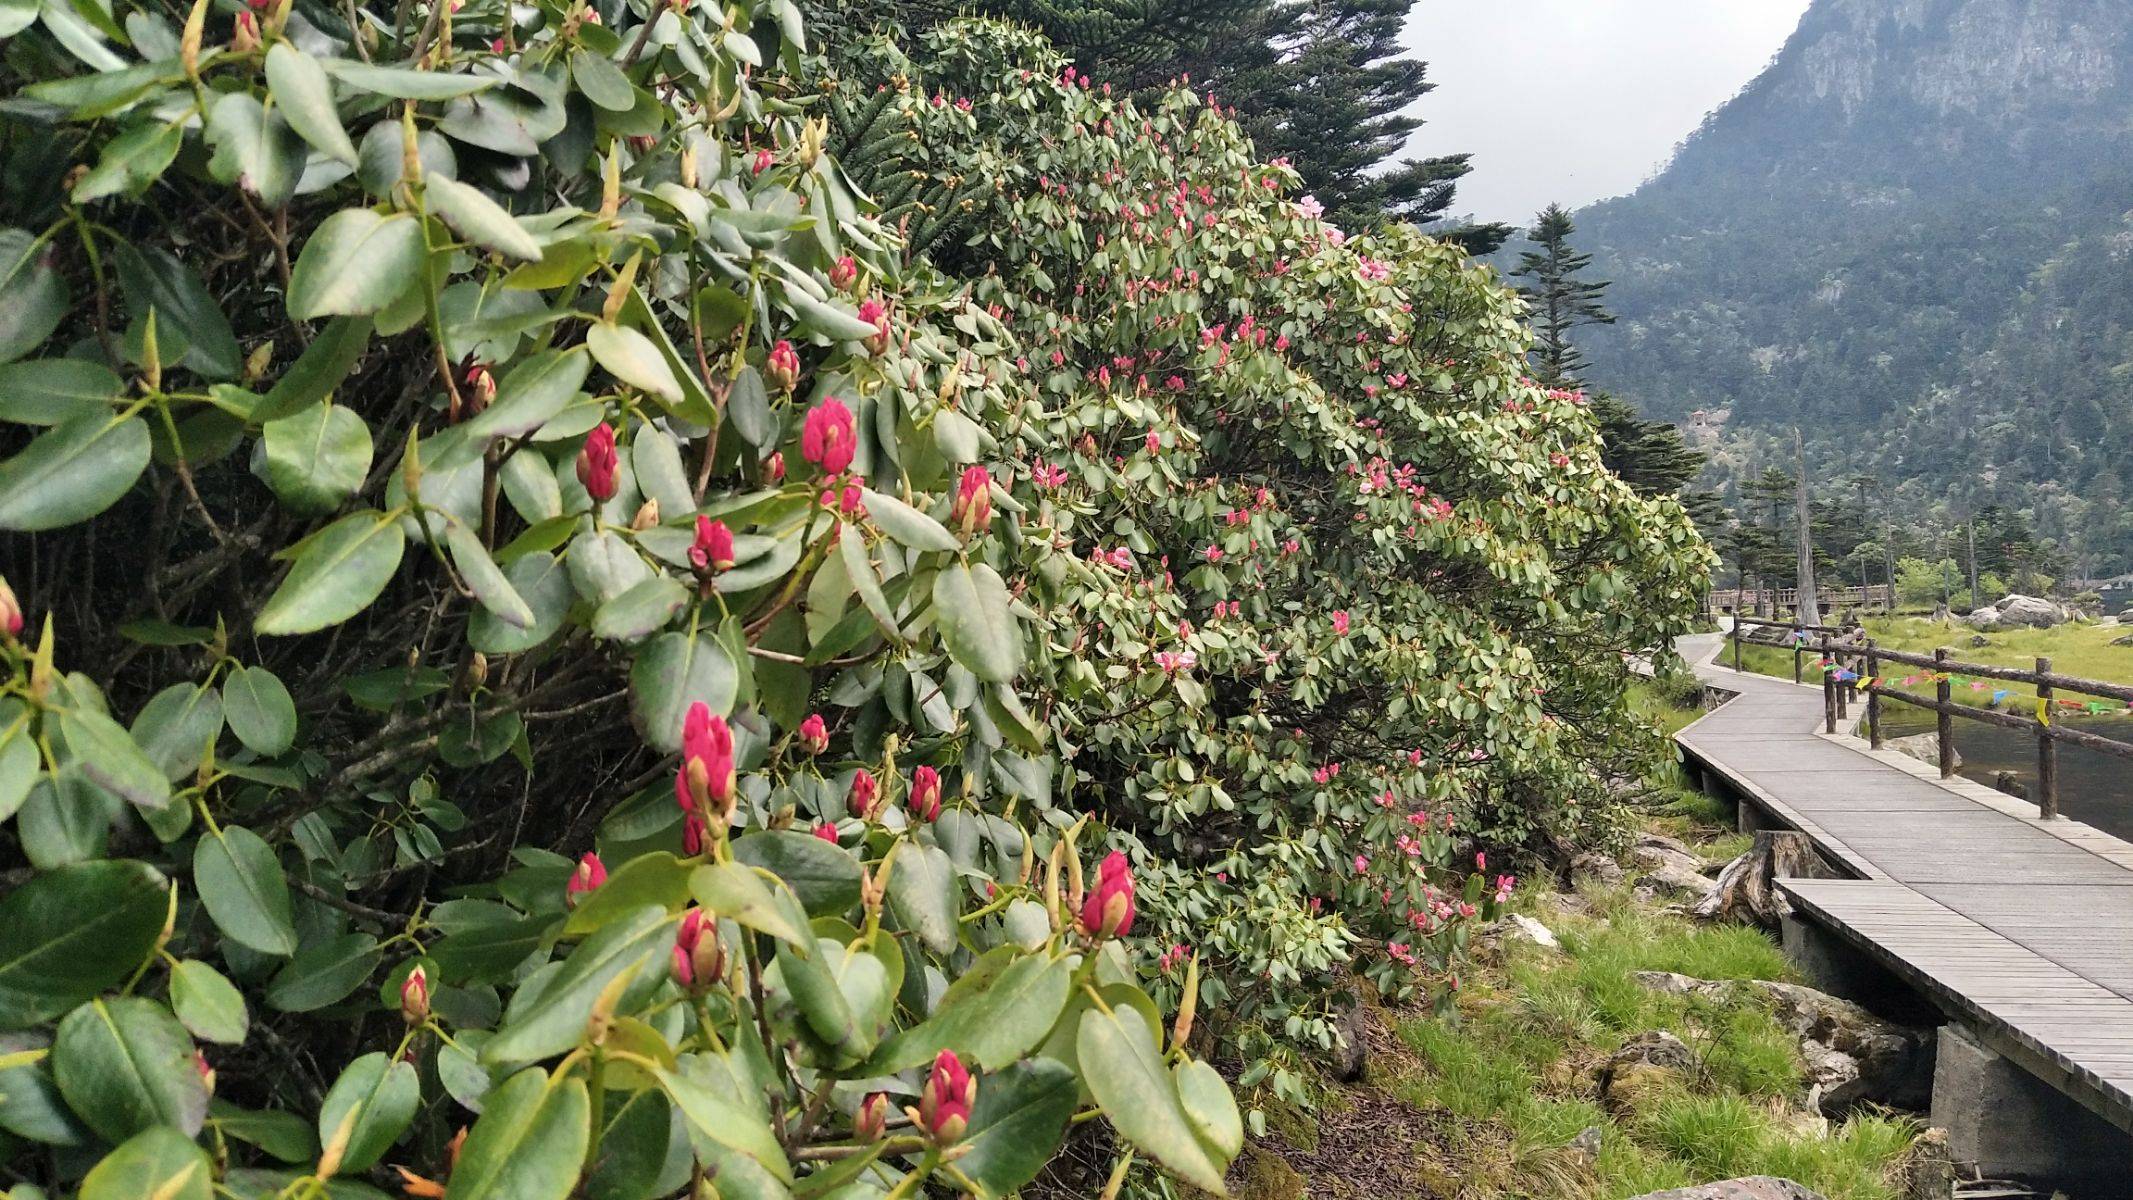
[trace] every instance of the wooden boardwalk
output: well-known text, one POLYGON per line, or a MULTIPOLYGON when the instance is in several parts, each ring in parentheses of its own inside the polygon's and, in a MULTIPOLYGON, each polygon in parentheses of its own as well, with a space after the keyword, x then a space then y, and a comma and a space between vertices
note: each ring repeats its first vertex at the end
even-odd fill
POLYGON ((1824 735, 1821 689, 1700 662, 1716 652, 1715 635, 1684 640, 1681 650, 1707 681, 1737 696, 1676 735, 1686 754, 1784 825, 1801 830, 1854 879, 1784 881, 1802 916, 1846 940, 2022 1065, 2121 1128, 2133 1131, 2133 846, 2066 817, 2044 822, 2030 803, 1963 780, 1941 781, 1935 768, 1894 752, 1874 752, 1857 737, 1824 735))

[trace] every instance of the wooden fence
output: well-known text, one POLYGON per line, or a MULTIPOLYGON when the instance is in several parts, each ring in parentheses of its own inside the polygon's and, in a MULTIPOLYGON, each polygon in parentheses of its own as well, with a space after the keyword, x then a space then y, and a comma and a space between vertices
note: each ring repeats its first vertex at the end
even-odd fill
MULTIPOLYGON (((1776 612, 1795 609, 1798 603, 1798 588, 1776 588, 1772 589, 1732 589, 1714 590, 1708 594, 1706 609, 1713 616, 1726 611, 1745 612, 1776 612)), ((1823 588, 1816 589, 1818 604, 1825 610, 1848 608, 1879 608, 1886 611, 1893 609, 1892 588, 1885 584, 1823 588)))
POLYGON ((1937 761, 1942 779, 1955 775, 1953 720, 1960 718, 2027 732, 2036 742, 2038 783, 2031 797, 2045 819, 2058 816, 2057 746, 2063 742, 2121 759, 2133 760, 2133 744, 2066 727, 2053 719, 2054 702, 2062 692, 2133 703, 2133 686, 2068 676, 2052 671, 2050 657, 2036 657, 2034 668, 2016 668, 1959 661, 1943 646, 1929 655, 1879 647, 1859 629, 1737 617, 1730 632, 1734 669, 1741 670, 1742 626, 1775 627, 1791 631, 1795 683, 1804 681, 1806 652, 1814 650, 1822 677, 1826 732, 1834 734, 1861 692, 1866 696, 1865 722, 1870 744, 1878 750, 1882 745, 1881 702, 1891 700, 1936 712, 1937 761), (2035 717, 1954 703, 1951 683, 1954 674, 2028 685, 2036 691, 2035 717), (1891 663, 1923 668, 1936 685, 1934 699, 1926 700, 1881 683, 1881 668, 1891 663))

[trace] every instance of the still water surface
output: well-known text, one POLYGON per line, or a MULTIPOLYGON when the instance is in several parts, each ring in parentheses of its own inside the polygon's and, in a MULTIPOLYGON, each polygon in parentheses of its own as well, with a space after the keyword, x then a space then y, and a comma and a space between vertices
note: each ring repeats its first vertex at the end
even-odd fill
MULTIPOLYGON (((2133 762, 2062 743, 2058 748, 2059 796, 2061 814, 2091 825, 2133 842, 2133 762)), ((1954 723, 1956 745, 1963 761, 1958 774, 1991 787, 2000 771, 2012 772, 2026 796, 2036 779, 2036 740, 2026 732, 1958 718, 1954 723)), ((1886 739, 1934 731, 1934 716, 1891 703, 1885 706, 1883 728, 1886 739)), ((2061 718, 2057 718, 2068 727, 2121 741, 2133 742, 2133 718, 2061 718)))

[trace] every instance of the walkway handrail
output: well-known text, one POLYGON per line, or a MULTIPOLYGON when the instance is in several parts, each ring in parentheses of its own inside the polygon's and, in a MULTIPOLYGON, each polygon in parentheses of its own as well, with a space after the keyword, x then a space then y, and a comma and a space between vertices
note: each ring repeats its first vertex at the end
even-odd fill
POLYGON ((2038 656, 2034 670, 1973 663, 1952 659, 1947 648, 1938 648, 1931 656, 1877 647, 1872 640, 1835 642, 1825 637, 1816 644, 1828 665, 1824 673, 1826 731, 1835 733, 1837 719, 1845 715, 1847 696, 1863 689, 1867 695, 1866 723, 1870 745, 1881 748, 1880 702, 1885 698, 1936 712, 1937 761, 1942 779, 1954 775, 1953 719, 1959 717, 2030 733, 2037 743, 2037 786, 2032 798, 2046 820, 2058 816, 2057 745, 2062 741, 2117 758, 2133 760, 2133 744, 2061 726, 2051 718, 2059 690, 2122 700, 2133 700, 2133 687, 2056 674, 2048 657, 2038 656), (2035 718, 1954 703, 1950 681, 1954 673, 2027 684, 2036 690, 2035 718), (1891 688, 1880 680, 1880 667, 1884 661, 1928 668, 1937 688, 1931 701, 1891 688))

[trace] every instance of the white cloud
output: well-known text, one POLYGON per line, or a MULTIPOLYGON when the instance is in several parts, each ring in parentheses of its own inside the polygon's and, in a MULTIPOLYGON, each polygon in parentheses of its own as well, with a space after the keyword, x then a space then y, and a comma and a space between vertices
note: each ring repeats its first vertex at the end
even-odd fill
POLYGON ((1460 182, 1455 208, 1486 219, 1523 223, 1550 200, 1576 206, 1631 190, 1665 161, 1676 144, 1759 72, 1797 25, 1810 0, 1420 0, 1412 12, 1405 40, 1429 65, 1429 78, 1438 85, 1414 110, 1426 123, 1407 144, 1410 157, 1472 152, 1474 171, 1460 182))

